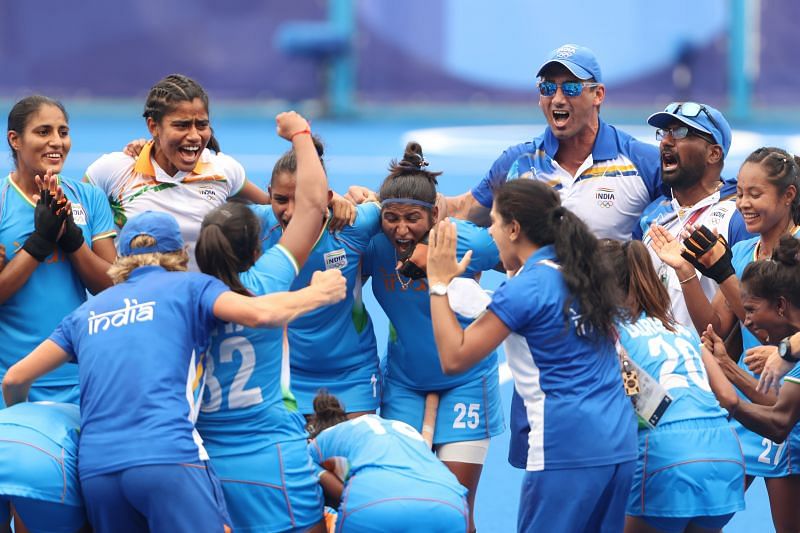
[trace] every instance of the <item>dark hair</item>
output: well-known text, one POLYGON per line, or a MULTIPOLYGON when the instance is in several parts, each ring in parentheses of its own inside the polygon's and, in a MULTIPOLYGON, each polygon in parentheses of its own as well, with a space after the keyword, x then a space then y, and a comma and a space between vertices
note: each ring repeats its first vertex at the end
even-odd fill
POLYGON ((750 263, 745 269, 741 278, 742 285, 746 285, 747 291, 758 297, 774 302, 782 296, 796 307, 800 307, 800 242, 792 236, 784 235, 780 240, 770 260, 761 260, 750 263))
POLYGON ((309 432, 310 438, 314 438, 324 430, 347 420, 346 412, 337 397, 328 393, 326 389, 320 389, 313 401, 314 414, 310 418, 307 428, 309 432))
MULTIPOLYGON (((68 123, 69 117, 63 104, 58 101, 42 95, 32 95, 24 98, 15 103, 8 115, 7 132, 13 131, 20 135, 22 135, 32 114, 36 113, 42 106, 49 105, 57 107, 63 114, 68 123)), ((16 167, 18 157, 7 135, 7 140, 16 167)))
MULTIPOLYGON (((280 156, 273 167, 270 183, 271 184, 277 176, 286 173, 293 175, 297 172, 297 161, 296 154, 293 147, 280 156)), ((317 153, 324 170, 325 166, 323 158, 324 152, 324 145, 321 139, 317 136, 312 136, 312 140, 317 153)))
POLYGON ((604 337, 612 337, 615 321, 620 315, 620 293, 615 284, 607 282, 613 275, 607 261, 599 251, 598 241, 583 221, 570 211, 561 206, 558 193, 548 186, 536 180, 520 179, 506 182, 497 191, 494 198, 494 209, 506 224, 516 220, 527 239, 538 246, 553 244, 569 294, 565 302, 563 310, 565 321, 569 321, 569 310, 575 299, 580 313, 576 329, 580 334, 593 330, 597 334, 604 337))
MULTIPOLYGON (((152 118, 156 123, 160 123, 164 116, 172 112, 180 102, 190 102, 196 98, 201 100, 206 110, 210 114, 208 95, 198 82, 182 74, 171 74, 156 83, 150 90, 147 96, 143 114, 143 118, 152 118)), ((209 149, 216 152, 220 151, 219 144, 211 129, 212 134, 207 145, 209 149)))
POLYGON ((231 200, 211 211, 204 217, 195 249, 196 260, 201 271, 220 279, 233 291, 250 297, 250 291, 240 282, 239 273, 247 270, 254 264, 255 258, 260 248, 260 223, 258 218, 245 202, 231 200))
POLYGON ((429 163, 425 160, 420 143, 410 142, 406 145, 402 160, 392 160, 389 167, 389 174, 380 186, 379 197, 383 200, 391 198, 401 198, 414 199, 435 205, 437 193, 437 177, 442 173, 425 170, 429 163))
POLYGON ((657 274, 645 245, 640 241, 628 241, 622 242, 610 239, 600 239, 600 248, 602 253, 606 255, 613 271, 616 275, 617 284, 623 296, 627 295, 625 302, 630 315, 628 319, 634 324, 642 312, 651 317, 658 319, 667 330, 674 332, 674 319, 671 311, 669 294, 657 274))
POLYGON ((767 174, 767 178, 777 189, 779 194, 783 194, 791 185, 795 185, 796 193, 791 206, 792 221, 796 224, 800 223, 800 159, 784 150, 776 147, 761 147, 752 152, 746 159, 743 164, 750 163, 759 163, 767 174))

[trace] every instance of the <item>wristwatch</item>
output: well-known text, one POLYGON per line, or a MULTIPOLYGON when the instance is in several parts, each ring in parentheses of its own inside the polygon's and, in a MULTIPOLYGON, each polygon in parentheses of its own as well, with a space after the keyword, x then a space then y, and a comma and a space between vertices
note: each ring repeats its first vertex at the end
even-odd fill
POLYGON ((430 285, 429 291, 430 295, 443 296, 447 295, 448 288, 447 284, 439 282, 434 284, 430 285))
POLYGON ((780 357, 784 360, 791 363, 796 363, 800 361, 800 358, 794 356, 792 352, 790 343, 791 335, 781 340, 778 346, 778 352, 780 357))

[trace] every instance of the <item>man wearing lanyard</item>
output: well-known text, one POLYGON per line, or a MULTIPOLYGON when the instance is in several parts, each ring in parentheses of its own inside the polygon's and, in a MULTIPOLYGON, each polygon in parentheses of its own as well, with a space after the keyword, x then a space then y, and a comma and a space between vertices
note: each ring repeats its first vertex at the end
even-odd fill
MULTIPOLYGON (((661 165, 664 195, 649 205, 643 213, 637 233, 644 236, 643 241, 648 248, 655 267, 670 294, 673 315, 677 322, 689 328, 693 327, 680 284, 688 280, 679 280, 674 270, 660 260, 652 247, 647 232, 652 223, 663 226, 676 238, 680 238, 681 232, 689 226, 703 225, 725 237, 731 247, 738 241, 753 237, 746 231, 742 215, 735 209, 736 179, 723 179, 721 173, 731 142, 731 129, 723 115, 714 107, 692 102, 668 104, 664 111, 653 114, 648 119, 648 124, 657 128, 656 137, 660 142, 661 165)), ((709 301, 717 290, 716 282, 696 274, 709 301)))

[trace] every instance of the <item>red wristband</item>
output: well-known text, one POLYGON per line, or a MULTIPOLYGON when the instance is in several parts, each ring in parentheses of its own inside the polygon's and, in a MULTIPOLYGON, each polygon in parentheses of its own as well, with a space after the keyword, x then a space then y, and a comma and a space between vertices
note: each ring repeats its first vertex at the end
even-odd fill
POLYGON ((306 129, 298 131, 294 133, 290 136, 290 141, 294 141, 295 136, 303 134, 306 134, 311 135, 311 133, 310 129, 306 128, 306 129))

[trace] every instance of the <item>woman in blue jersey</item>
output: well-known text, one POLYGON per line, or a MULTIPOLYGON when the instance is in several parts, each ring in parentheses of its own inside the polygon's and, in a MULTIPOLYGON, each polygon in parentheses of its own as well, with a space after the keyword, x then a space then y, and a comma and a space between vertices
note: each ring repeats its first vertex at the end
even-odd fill
POLYGON ((653 266, 648 251, 640 241, 621 242, 608 240, 601 242, 603 251, 611 261, 619 287, 626 294, 626 316, 618 328, 620 344, 630 358, 668 392, 672 401, 654 428, 639 426, 639 458, 628 505, 625 533, 635 533, 702 531, 720 531, 736 512, 744 509, 744 460, 736 433, 710 389, 700 356, 700 338, 697 333, 676 323, 671 316, 668 294, 653 266))
POLYGON ((623 390, 613 338, 615 322, 620 313, 618 290, 607 280, 614 275, 598 250, 598 241, 580 219, 560 205, 559 194, 545 184, 534 180, 514 180, 503 185, 496 193, 491 214, 491 231, 506 270, 515 273, 494 292, 487 311, 465 329, 450 307, 448 284, 469 267, 470 253, 457 262, 457 228, 451 221, 442 221, 431 235, 427 268, 434 333, 442 368, 448 375, 463 372, 485 360, 504 339, 506 356, 529 423, 527 465, 521 493, 518 521, 518 531, 622 531, 637 453, 636 424, 631 404, 623 390))
MULTIPOLYGON (((741 322, 743 351, 731 358, 718 361, 726 375, 744 397, 757 404, 770 405, 775 404, 776 396, 771 393, 764 394, 757 390, 758 376, 765 360, 747 353, 763 343, 776 344, 781 340, 751 327, 746 318, 744 303, 740 295, 739 280, 747 264, 770 257, 783 235, 797 236, 800 228, 800 166, 792 155, 779 148, 763 147, 751 153, 740 168, 737 185, 737 208, 742 214, 748 231, 759 236, 737 243, 729 252, 721 240, 716 242, 713 235, 708 235, 709 252, 698 256, 693 265, 680 254, 684 244, 674 240, 657 227, 652 230, 654 248, 665 263, 675 268, 682 283, 685 299, 695 327, 702 333, 709 324, 723 338, 727 338, 737 325, 741 322), (710 303, 700 290, 695 266, 705 275, 709 274, 719 283, 720 289, 710 303)), ((737 428, 746 461, 749 487, 755 477, 764 477, 769 495, 773 521, 777 530, 800 531, 800 507, 795 505, 791 495, 800 493, 800 476, 796 466, 800 456, 800 449, 780 445, 737 424, 737 428)), ((695 233, 693 239, 704 238, 695 233)))
MULTIPOLYGON (((800 240, 784 235, 769 261, 757 261, 747 266, 742 274, 742 289, 748 322, 754 327, 767 333, 770 338, 782 338, 778 352, 782 360, 796 362, 800 353, 796 346, 792 349, 790 338, 800 330, 800 240)), ((739 421, 751 430, 783 445, 785 440, 790 439, 789 446, 797 447, 798 434, 793 430, 800 419, 800 368, 796 363, 786 376, 774 405, 763 405, 742 401, 721 369, 718 361, 727 356, 723 341, 709 328, 704 337, 704 361, 708 370, 711 387, 723 406, 739 421)))
MULTIPOLYGON (((313 273, 318 270, 339 269, 348 281, 348 295, 344 301, 308 314, 290 324, 287 331, 288 351, 291 373, 291 391, 297 401, 299 411, 306 416, 313 414, 313 399, 319 388, 326 388, 343 402, 350 417, 376 411, 380 400, 380 373, 375 337, 371 320, 361 299, 362 283, 362 257, 372 237, 380 231, 379 218, 380 206, 374 202, 364 203, 355 208, 355 220, 335 232, 327 231, 336 220, 335 208, 340 205, 353 205, 344 200, 335 201, 332 193, 328 196, 335 202, 322 218, 326 227, 318 233, 318 238, 305 263, 291 286, 291 291, 307 286, 313 273)), ((297 199, 297 158, 294 150, 289 150, 274 164, 269 189, 271 204, 252 206, 261 221, 263 239, 262 246, 269 248, 281 239, 292 218, 301 212, 297 199)), ((323 151, 322 144, 315 137, 315 146, 321 159, 323 151)))
MULTIPOLYGON (((213 466, 220 477, 234 529, 238 531, 283 532, 324 531, 322 520, 323 499, 306 448, 305 420, 297 414, 294 406, 284 401, 281 385, 284 328, 260 329, 224 324, 212 331, 206 391, 197 426, 213 466)), ((297 210, 276 244, 260 255, 260 225, 256 216, 247 205, 228 203, 211 211, 204 219, 196 250, 198 264, 203 272, 216 276, 232 290, 248 297, 289 290, 307 260, 322 230, 328 201, 327 180, 305 119, 294 112, 278 115, 278 134, 292 143, 292 156, 295 161, 296 194, 293 200, 297 210)), ((318 273, 309 275, 302 286, 306 286, 318 273)))
POLYGON ((67 362, 79 363, 81 422, 78 471, 89 520, 95 532, 156 531, 223 531, 230 523, 216 476, 207 466, 208 456, 194 428, 211 330, 225 320, 253 327, 280 327, 303 312, 344 298, 344 281, 338 272, 322 273, 307 290, 250 298, 232 292, 219 280, 203 274, 186 272, 188 258, 177 222, 171 215, 149 211, 129 220, 118 238, 119 256, 108 273, 117 284, 95 296, 65 318, 48 339, 8 371, 1 386, 8 405, 24 402, 33 380, 67 362))
POLYGON ((349 419, 336 398, 323 391, 314 399, 314 413, 310 424, 313 428, 309 451, 320 472, 320 482, 324 485, 327 500, 338 509, 335 532, 394 532, 423 531, 427 533, 466 532, 468 525, 468 513, 465 489, 448 469, 431 453, 419 432, 402 421, 390 420, 371 414, 349 419))
MULTIPOLYGON (((423 433, 423 414, 429 392, 439 396, 433 433, 433 445, 438 457, 446 464, 469 491, 468 500, 472 508, 490 437, 503 432, 503 422, 496 354, 492 354, 473 368, 457 375, 446 376, 440 368, 431 325, 428 292, 429 284, 424 273, 424 264, 412 262, 424 260, 423 243, 437 218, 436 197, 436 178, 440 173, 428 171, 420 145, 412 142, 407 145, 401 162, 392 162, 389 173, 380 187, 382 233, 373 238, 364 257, 364 273, 372 276, 373 293, 390 320, 389 341, 384 366, 384 386, 381 404, 381 417, 402 420, 423 433)), ((471 278, 499 264, 497 250, 487 230, 459 220, 459 254, 473 250, 473 262, 464 277, 471 278)), ((467 326, 473 318, 461 317, 462 323, 467 326)))
POLYGON ((78 407, 74 404, 35 402, 20 404, 0 410, 0 531, 6 532, 9 521, 9 504, 13 505, 15 513, 15 531, 23 531, 19 519, 30 532, 73 533, 80 532, 87 522, 78 480, 77 458, 80 415, 78 407))
MULTIPOLYGON (((106 272, 116 256, 113 240, 115 233, 110 209, 102 193, 94 187, 59 176, 71 147, 71 140, 67 114, 62 103, 36 94, 19 100, 9 112, 7 138, 16 169, 0 181, 0 244, 5 252, 5 265, 0 274, 0 379, 8 368, 36 347, 57 325, 60 320, 86 300, 87 290, 95 294, 112 284, 106 272), (70 202, 71 209, 59 215, 45 204, 54 202, 60 195, 70 202)), ((31 398, 78 403, 77 369, 70 365, 40 380, 31 391, 31 398)))

